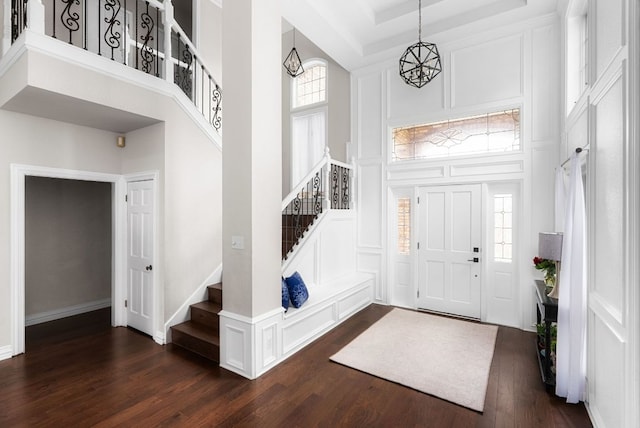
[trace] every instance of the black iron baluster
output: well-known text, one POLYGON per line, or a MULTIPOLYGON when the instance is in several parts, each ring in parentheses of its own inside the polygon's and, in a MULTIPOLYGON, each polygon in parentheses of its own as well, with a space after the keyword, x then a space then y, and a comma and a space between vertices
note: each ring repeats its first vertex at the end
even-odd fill
POLYGON ((141 21, 140 27, 144 30, 146 30, 146 34, 142 36, 140 40, 144 42, 140 52, 142 63, 142 70, 146 73, 151 74, 154 68, 154 59, 153 50, 149 44, 154 38, 152 32, 155 24, 149 12, 149 3, 147 0, 146 5, 146 11, 140 15, 141 21))
POLYGON ((53 38, 57 38, 56 35, 56 6, 57 0, 53 0, 53 38))
POLYGON ((191 79, 193 83, 192 98, 193 103, 197 108, 197 102, 196 98, 197 92, 197 68, 198 60, 196 55, 193 56, 193 61, 195 65, 193 69, 193 76, 190 76, 191 79))
POLYGON ((69 38, 68 43, 72 45, 72 37, 74 32, 79 30, 79 24, 80 16, 76 11, 71 12, 71 7, 74 5, 80 5, 80 0, 62 0, 62 4, 67 4, 61 14, 60 18, 63 26, 69 30, 69 38))
POLYGON ((214 107, 213 112, 214 115, 212 124, 216 130, 220 130, 222 117, 221 116, 221 107, 222 93, 218 85, 216 83, 214 91, 212 95, 212 99, 214 103, 214 107))
POLYGON ((126 64, 127 60, 127 54, 128 44, 127 35, 128 31, 127 22, 127 0, 124 0, 123 21, 124 22, 123 27, 123 64, 127 65, 126 64))
POLYGON ((101 42, 100 38, 101 30, 101 13, 100 0, 98 0, 98 6, 97 4, 98 9, 98 13, 97 34, 98 51, 98 55, 101 56, 101 42))
POLYGON ((84 3, 84 17, 83 24, 84 28, 83 47, 84 50, 87 50, 87 37, 88 39, 87 32, 88 25, 87 24, 88 20, 87 15, 88 17, 87 8, 87 0, 85 0, 84 3))
POLYGON ((161 39, 160 40, 159 33, 160 22, 159 10, 160 9, 156 8, 156 41, 155 60, 156 58, 155 65, 155 73, 156 77, 160 77, 159 70, 159 59, 160 61, 159 52, 159 43, 161 39))
POLYGON ((342 201, 343 209, 350 209, 350 187, 349 189, 350 181, 350 170, 346 168, 343 168, 343 186, 342 201))
POLYGON ((122 23, 117 19, 117 15, 121 9, 120 0, 105 0, 104 8, 106 12, 111 11, 111 17, 105 17, 104 22, 108 24, 103 37, 106 43, 111 49, 111 60, 114 60, 114 54, 116 49, 120 47, 121 41, 121 33, 115 30, 115 26, 122 23))
POLYGON ((203 115, 204 115, 204 95, 205 91, 204 86, 204 75, 205 71, 204 66, 205 65, 201 64, 201 104, 200 108, 203 115))

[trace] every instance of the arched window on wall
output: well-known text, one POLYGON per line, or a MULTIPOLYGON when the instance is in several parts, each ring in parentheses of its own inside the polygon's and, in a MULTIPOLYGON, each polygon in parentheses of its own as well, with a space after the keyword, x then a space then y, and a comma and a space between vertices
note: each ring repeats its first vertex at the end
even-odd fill
POLYGON ((327 62, 319 59, 312 59, 303 63, 304 73, 292 80, 291 85, 292 102, 291 117, 291 185, 292 189, 297 187, 301 181, 323 157, 325 148, 327 144, 327 62))

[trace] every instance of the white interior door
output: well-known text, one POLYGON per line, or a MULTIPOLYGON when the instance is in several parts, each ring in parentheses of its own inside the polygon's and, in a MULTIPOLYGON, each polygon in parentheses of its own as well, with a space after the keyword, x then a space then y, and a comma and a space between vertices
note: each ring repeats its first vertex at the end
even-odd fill
POLYGON ((423 187, 419 189, 418 226, 418 291, 417 306, 423 309, 480 319, 480 307, 481 267, 480 260, 481 226, 481 185, 455 185, 449 186, 423 187))
POLYGON ((127 245, 128 263, 127 267, 128 275, 127 300, 127 325, 153 336, 153 295, 154 291, 153 282, 153 212, 154 200, 153 181, 128 182, 127 202, 128 212, 128 240, 127 245))

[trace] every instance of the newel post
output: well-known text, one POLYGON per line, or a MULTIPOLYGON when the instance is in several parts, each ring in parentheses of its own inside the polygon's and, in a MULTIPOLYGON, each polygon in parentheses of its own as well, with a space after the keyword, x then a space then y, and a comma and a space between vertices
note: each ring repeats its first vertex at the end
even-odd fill
POLYGON ((1 38, 0 51, 0 57, 6 54, 11 45, 11 0, 4 0, 2 7, 3 9, 3 20, 2 25, 3 31, 1 35, 2 39, 1 38))
POLYGON ((44 35, 45 33, 45 9, 43 4, 41 0, 31 0, 27 2, 27 27, 32 31, 36 33, 44 35))
POLYGON ((328 146, 325 149, 325 154, 326 172, 323 184, 325 189, 324 194, 324 204, 328 212, 331 208, 331 176, 332 170, 331 165, 331 161, 330 150, 328 146))
POLYGON ((164 51, 165 55, 164 62, 164 79, 172 83, 173 83, 173 67, 174 69, 172 58, 172 44, 171 40, 172 32, 172 25, 174 21, 174 8, 171 0, 166 0, 163 2, 164 6, 164 12, 163 16, 164 20, 163 24, 164 26, 164 51))

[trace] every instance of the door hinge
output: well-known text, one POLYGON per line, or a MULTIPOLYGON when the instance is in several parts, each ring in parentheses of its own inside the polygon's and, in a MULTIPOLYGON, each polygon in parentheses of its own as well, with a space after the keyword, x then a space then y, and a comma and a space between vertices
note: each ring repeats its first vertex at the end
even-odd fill
POLYGON ((420 198, 418 195, 417 200, 417 204, 420 204, 420 198))
POLYGON ((419 290, 417 290, 417 298, 419 298, 420 297, 419 292, 419 290))
POLYGON ((125 299, 124 304, 125 308, 129 307, 128 306, 128 301, 129 300, 125 299))
POLYGON ((128 195, 125 195, 125 202, 128 202, 128 195))
POLYGON ((417 242, 417 247, 418 251, 420 248, 420 244, 421 243, 417 242))

